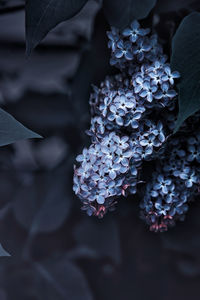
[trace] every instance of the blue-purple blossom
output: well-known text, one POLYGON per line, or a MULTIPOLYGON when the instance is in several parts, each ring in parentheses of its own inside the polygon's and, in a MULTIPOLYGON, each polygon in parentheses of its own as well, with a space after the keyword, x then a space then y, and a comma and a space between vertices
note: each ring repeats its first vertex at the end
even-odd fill
POLYGON ((129 139, 126 135, 121 137, 112 132, 111 132, 99 141, 94 142, 88 149, 84 148, 82 154, 77 156, 77 160, 80 164, 79 167, 75 167, 74 182, 74 191, 82 200, 96 203, 96 204, 103 204, 110 197, 123 195, 125 189, 132 185, 134 175, 136 183, 137 173, 137 169, 133 170, 133 164, 130 165, 130 160, 133 154, 130 145, 129 139), (126 182, 129 175, 131 179, 131 182, 126 182))
POLYGON ((174 79, 176 79, 180 77, 180 76, 179 72, 176 71, 172 72, 170 67, 169 66, 165 66, 164 69, 164 73, 162 77, 162 79, 164 82, 168 82, 167 81, 172 85, 174 85, 174 79))
POLYGON ((134 21, 129 25, 131 26, 123 30, 122 35, 125 37, 129 37, 130 41, 133 43, 135 43, 137 41, 138 37, 142 36, 142 37, 146 35, 150 32, 150 29, 144 29, 140 28, 140 25, 136 20, 134 21))
POLYGON ((136 56, 139 62, 143 61, 145 57, 145 54, 150 51, 151 47, 151 46, 148 42, 148 40, 144 39, 138 39, 136 43, 137 43, 137 44, 134 48, 133 52, 136 56))
POLYGON ((108 33, 108 46, 111 51, 110 64, 118 68, 119 74, 106 77, 99 87, 94 86, 89 101, 92 116, 90 128, 87 132, 92 142, 88 148, 84 148, 82 153, 76 157, 77 165, 74 170, 74 191, 82 201, 82 208, 87 214, 102 217, 108 210, 112 210, 118 197, 132 195, 137 192, 138 186, 142 185, 141 215, 153 231, 165 231, 170 226, 174 225, 176 220, 183 219, 188 208, 188 203, 199 186, 200 173, 194 165, 200 163, 200 137, 197 133, 192 137, 188 137, 184 140, 179 137, 171 138, 176 116, 174 109, 177 102, 176 80, 181 76, 176 71, 172 72, 156 34, 150 36, 150 29, 142 29, 136 19, 126 28, 122 32, 114 27, 108 33), (149 178, 145 178, 146 174, 143 168, 147 165, 148 161, 152 161, 152 165, 155 165, 155 173, 150 174, 149 178))
POLYGON ((122 58, 123 57, 127 60, 132 60, 133 58, 133 51, 131 43, 129 41, 123 42, 123 40, 119 40, 116 45, 116 48, 114 52, 114 56, 118 59, 122 58))

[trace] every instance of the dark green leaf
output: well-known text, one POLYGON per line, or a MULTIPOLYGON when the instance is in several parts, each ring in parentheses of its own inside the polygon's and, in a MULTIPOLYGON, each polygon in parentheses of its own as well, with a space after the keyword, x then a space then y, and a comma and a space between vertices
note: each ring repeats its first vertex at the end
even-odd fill
POLYGON ((29 138, 41 138, 41 136, 37 134, 25 127, 19 122, 15 119, 9 114, 0 108, 0 146, 8 145, 8 144, 21 140, 29 138))
POLYGON ((72 17, 80 11, 87 1, 88 0, 32 0, 28 0, 26 6, 26 34, 27 54, 30 55, 31 51, 35 48, 46 35, 52 29, 58 24, 72 17))
POLYGON ((43 283, 45 288, 42 292, 40 291, 43 295, 42 299, 55 300, 65 300, 69 299, 78 300, 91 300, 93 299, 90 288, 89 289, 88 283, 84 275, 78 267, 67 259, 67 257, 63 257, 57 260, 52 259, 40 264, 35 264, 35 268, 38 272, 39 277, 43 283))
POLYGON ((24 186, 20 188, 18 193, 16 193, 15 200, 13 204, 13 211, 16 218, 18 222, 28 230, 29 230, 31 235, 40 232, 50 232, 55 230, 59 228, 63 223, 69 214, 71 206, 71 199, 68 194, 66 181, 68 180, 67 173, 68 175, 68 165, 63 164, 62 168, 59 168, 53 172, 47 173, 42 174, 35 177, 35 180, 31 186, 24 186))
MULTIPOLYGON (((4 284, 6 292, 6 299, 35 300, 92 300, 93 296, 86 277, 79 267, 74 263, 68 260, 67 255, 59 255, 57 259, 58 251, 55 256, 51 256, 44 260, 40 260, 39 262, 33 261, 28 263, 19 257, 15 259, 15 256, 4 269, 3 275, 1 274, 1 284, 4 284)), ((0 294, 0 299, 2 300, 5 298, 1 298, 1 292, 0 294)))
POLYGON ((97 15, 95 22, 93 36, 90 45, 89 49, 83 53, 80 63, 79 67, 76 73, 71 87, 72 93, 72 98, 70 103, 73 103, 78 119, 80 119, 79 126, 83 130, 82 126, 83 122, 83 115, 88 116, 88 120, 89 122, 88 105, 88 101, 91 89, 91 83, 98 85, 103 81, 106 75, 111 72, 111 68, 109 64, 109 60, 110 52, 107 46, 107 39, 105 33, 107 29, 107 22, 101 10, 97 15))
POLYGON ((92 251, 94 255, 101 257, 108 257, 114 260, 114 262, 119 264, 121 261, 121 254, 119 234, 117 223, 112 218, 104 219, 103 222, 97 220, 88 218, 78 224, 78 225, 75 229, 74 235, 77 242, 79 246, 83 246, 87 248, 92 251))
POLYGON ((171 0, 164 1, 162 0, 158 0, 157 3, 156 8, 156 12, 159 13, 165 13, 173 11, 176 11, 190 7, 190 5, 194 4, 194 3, 198 1, 194 0, 183 0, 179 1, 171 0))
POLYGON ((111 26, 115 26, 118 28, 123 28, 129 24, 129 23, 135 19, 142 19, 146 17, 154 6, 156 2, 156 0, 142 0, 144 1, 138 0, 104 0, 104 9, 106 17, 108 21, 111 26))
POLYGON ((4 250, 1 244, 0 245, 0 257, 10 256, 10 254, 8 252, 4 250))
POLYGON ((176 32, 175 37, 174 35, 172 46, 172 51, 171 66, 173 70, 177 70, 181 73, 181 78, 179 88, 179 112, 177 121, 175 131, 176 132, 182 124, 188 117, 192 115, 200 109, 200 13, 195 12, 184 18, 176 32))

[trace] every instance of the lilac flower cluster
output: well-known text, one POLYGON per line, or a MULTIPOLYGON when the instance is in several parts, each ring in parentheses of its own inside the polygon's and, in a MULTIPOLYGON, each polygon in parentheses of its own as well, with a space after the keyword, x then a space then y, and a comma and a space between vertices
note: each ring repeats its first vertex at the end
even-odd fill
POLYGON ((151 182, 147 184, 145 194, 140 205, 142 218, 148 223, 151 231, 166 231, 168 227, 174 225, 177 220, 184 220, 186 211, 187 212, 189 203, 199 191, 200 177, 200 134, 196 133, 192 136, 180 136, 171 140, 166 148, 163 160, 157 161, 156 172, 153 174, 151 182))
POLYGON ((108 36, 109 40, 108 47, 111 48, 112 53, 111 55, 110 64, 119 68, 120 69, 129 68, 133 66, 138 63, 145 62, 146 60, 150 61, 154 61, 155 59, 159 59, 163 52, 162 47, 158 43, 156 35, 148 36, 150 32, 150 29, 142 29, 137 21, 133 21, 130 26, 131 27, 124 29, 122 33, 117 28, 112 27, 110 32, 108 32, 108 36))
MULTIPOLYGON (((111 50, 111 64, 120 70, 119 74, 106 77, 99 87, 93 86, 93 92, 90 97, 91 117, 91 125, 87 133, 91 138, 92 143, 88 149, 84 149, 81 155, 77 157, 77 165, 74 170, 74 191, 83 203, 82 209, 86 211, 88 215, 94 215, 101 217, 109 210, 113 209, 118 197, 136 193, 138 189, 138 183, 142 183, 143 167, 146 161, 158 159, 166 155, 165 146, 174 124, 174 109, 176 105, 177 95, 175 88, 175 80, 180 77, 178 72, 172 72, 156 35, 150 35, 150 29, 141 29, 138 22, 134 21, 130 26, 121 32, 113 27, 108 34, 108 46, 111 50)), ((171 170, 165 170, 164 166, 159 167, 165 174, 157 170, 147 188, 141 207, 143 213, 143 217, 152 228, 159 224, 162 214, 171 218, 175 215, 163 205, 171 205, 169 199, 173 199, 181 194, 182 198, 186 197, 182 189, 179 193, 183 175, 171 175, 171 170), (159 209, 159 217, 156 215, 159 209)), ((188 178, 193 174, 188 171, 188 178)), ((186 210, 184 204, 181 211, 186 210)), ((171 154, 172 164, 174 159, 171 154)))
POLYGON ((81 155, 78 155, 76 159, 80 164, 80 168, 75 168, 74 175, 74 191, 83 202, 83 209, 86 210, 89 215, 93 214, 101 216, 102 208, 104 206, 104 213, 117 196, 125 195, 127 188, 131 194, 136 193, 137 173, 137 169, 132 162, 133 152, 131 148, 129 136, 123 136, 121 137, 114 132, 111 132, 99 141, 94 142, 88 149, 84 149, 81 155), (107 206, 106 199, 109 199, 109 206, 107 206))
POLYGON ((172 72, 168 63, 166 63, 166 58, 162 53, 162 48, 158 43, 155 35, 151 36, 147 36, 149 29, 141 29, 138 22, 135 21, 131 24, 131 28, 125 29, 121 34, 114 28, 107 34, 110 40, 108 45, 112 50, 112 61, 115 57, 117 63, 113 64, 120 69, 121 73, 117 75, 108 77, 101 83, 100 87, 93 87, 94 91, 91 95, 90 100, 92 118, 90 133, 101 135, 107 131, 120 131, 125 130, 131 132, 135 130, 140 130, 140 128, 147 119, 152 119, 152 115, 159 114, 165 107, 168 110, 173 110, 176 102, 175 100, 177 95, 174 85, 175 78, 179 78, 179 72, 172 72), (145 45, 147 50, 145 55, 135 56, 136 51, 141 43, 145 45), (122 42, 125 45, 131 45, 127 51, 121 49, 122 42))

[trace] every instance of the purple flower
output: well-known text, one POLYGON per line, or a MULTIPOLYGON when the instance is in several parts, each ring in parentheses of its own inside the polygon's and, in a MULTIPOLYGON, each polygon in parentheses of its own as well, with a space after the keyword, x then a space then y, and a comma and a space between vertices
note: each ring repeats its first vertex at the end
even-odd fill
POLYGON ((122 32, 123 36, 128 37, 129 37, 130 41, 133 43, 135 43, 139 36, 143 36, 147 35, 150 31, 150 29, 141 29, 139 24, 136 20, 131 23, 130 28, 123 29, 125 30, 122 32))
POLYGON ((171 68, 169 66, 165 66, 164 69, 164 76, 163 74, 162 79, 164 82, 167 81, 172 85, 174 84, 174 79, 179 78, 180 78, 180 73, 176 71, 172 72, 171 73, 171 68))
POLYGON ((146 52, 150 51, 151 47, 151 45, 147 43, 148 42, 143 39, 138 39, 137 42, 137 46, 134 47, 133 53, 136 55, 139 62, 143 61, 144 57, 146 52))
POLYGON ((159 174, 161 175, 158 175, 157 179, 157 183, 154 184, 154 188, 155 190, 159 190, 164 194, 168 194, 168 191, 172 184, 172 180, 170 178, 166 178, 166 180, 163 175, 159 174))
POLYGON ((152 102, 154 97, 154 95, 157 90, 157 86, 149 84, 151 83, 149 82, 144 82, 143 89, 140 93, 140 95, 142 98, 146 98, 148 102, 152 102))
POLYGON ((124 122, 123 118, 125 115, 125 111, 122 109, 116 109, 118 108, 114 105, 111 105, 110 108, 110 112, 112 112, 108 114, 108 120, 112 122, 113 121, 115 120, 117 124, 117 125, 122 126, 123 126, 124 122))
POLYGON ((114 51, 116 50, 116 45, 120 37, 119 36, 119 30, 114 27, 111 27, 111 31, 108 31, 107 33, 108 39, 109 37, 108 48, 111 48, 113 52, 114 51))
POLYGON ((121 57, 125 57, 126 60, 132 60, 133 58, 133 53, 131 43, 127 41, 125 43, 123 40, 119 40, 117 43, 117 47, 114 53, 114 56, 118 59, 123 58, 121 57))
POLYGON ((168 98, 170 99, 175 97, 177 94, 175 90, 169 90, 169 85, 167 83, 163 83, 161 86, 161 90, 156 93, 154 97, 157 99, 168 98))

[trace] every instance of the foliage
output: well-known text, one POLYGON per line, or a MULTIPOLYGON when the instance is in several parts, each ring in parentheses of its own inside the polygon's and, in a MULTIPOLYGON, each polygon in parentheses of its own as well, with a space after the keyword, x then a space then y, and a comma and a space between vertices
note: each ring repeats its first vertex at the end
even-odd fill
POLYGON ((30 195, 27 200, 27 189, 26 185, 20 189, 20 192, 15 195, 13 207, 14 213, 17 219, 21 225, 25 227, 29 231, 31 235, 35 235, 38 232, 51 232, 55 230, 61 226, 66 219, 69 214, 71 204, 68 198, 65 180, 64 173, 68 171, 68 163, 66 163, 61 170, 55 171, 50 174, 45 174, 40 176, 36 176, 32 187, 28 189, 30 191, 30 195), (42 196, 40 196, 40 191, 38 190, 39 182, 44 182, 44 190, 42 196), (60 218, 54 219, 55 215, 59 215, 60 218), (31 216, 29 213, 31 207, 31 216))
POLYGON ((79 12, 84 5, 88 0, 73 0, 67 1, 63 0, 58 2, 57 0, 28 0, 26 6, 26 33, 27 51, 27 55, 30 55, 32 49, 36 47, 39 42, 44 38, 47 33, 59 23, 68 19, 72 17, 79 12))
MULTIPOLYGON (((48 32, 61 22, 66 20, 78 13, 83 6, 89 0, 73 0, 67 1, 63 0, 59 2, 55 0, 54 1, 46 0, 28 0, 26 7, 26 32, 27 52, 28 56, 32 51, 46 35, 48 32)), ((141 6, 141 1, 136 0, 116 1, 108 0, 104 0, 103 4, 106 17, 110 24, 119 27, 124 27, 130 23, 134 18, 139 19, 145 18, 156 3, 156 0, 144 0, 141 6)))
POLYGON ((159 13, 164 13, 176 11, 187 8, 192 7, 193 3, 194 4, 198 2, 195 0, 184 0, 180 1, 168 0, 169 1, 158 0, 157 3, 156 7, 156 11, 159 13))
POLYGON ((132 20, 137 19, 137 20, 145 18, 147 16, 154 6, 156 2, 156 0, 142 0, 144 1, 136 0, 128 0, 122 1, 118 0, 114 1, 110 0, 104 0, 104 9, 105 15, 110 25, 121 29, 125 27, 129 24, 130 24, 132 20))
POLYGON ((200 59, 199 55, 200 49, 200 14, 196 12, 191 14, 183 19, 177 30, 172 43, 172 51, 171 64, 172 68, 178 70, 181 74, 181 79, 179 87, 179 112, 175 130, 176 131, 178 130, 185 119, 192 115, 200 109, 200 85, 199 81, 200 75, 200 59))
POLYGON ((10 254, 8 252, 4 250, 1 244, 0 245, 0 257, 10 256, 10 254))
MULTIPOLYGON (((170 288, 165 290, 165 297, 171 299, 198 299, 200 266, 199 259, 199 220, 200 206, 198 201, 193 202, 189 195, 193 190, 198 173, 199 155, 198 135, 199 113, 197 112, 186 119, 175 135, 169 135, 174 129, 174 116, 178 114, 178 106, 169 116, 166 107, 155 117, 168 126, 163 145, 167 152, 163 155, 163 147, 159 148, 159 152, 152 150, 160 158, 152 161, 143 160, 143 174, 138 166, 140 176, 137 188, 142 194, 132 194, 118 202, 118 209, 101 220, 87 217, 79 208, 80 204, 72 193, 72 176, 75 157, 83 147, 89 148, 88 137, 82 133, 90 126, 89 111, 89 102, 104 97, 108 82, 114 83, 114 90, 121 79, 118 75, 121 71, 109 66, 110 51, 107 47, 106 33, 109 29, 109 24, 124 28, 135 18, 140 19, 143 28, 147 27, 158 34, 158 41, 171 60, 172 39, 186 17, 200 9, 198 0, 139 1, 87 0, 79 12, 77 6, 71 7, 58 25, 62 12, 50 19, 42 18, 44 25, 34 38, 31 32, 31 40, 37 38, 37 43, 42 42, 27 60, 24 54, 24 0, 0 0, 0 104, 3 109, 29 128, 43 135, 46 139, 28 139, 15 141, 15 137, 9 136, 13 142, 7 147, 0 147, 0 189, 1 193, 0 210, 0 241, 3 248, 11 257, 1 257, 0 272, 0 300, 53 299, 132 299, 163 298, 163 287, 168 281, 170 288), (145 220, 154 231, 164 231, 166 226, 174 225, 172 220, 163 214, 177 210, 173 221, 186 217, 184 222, 177 222, 176 228, 161 235, 150 234, 138 216, 145 220), (167 191, 162 183, 166 183, 168 194, 162 193, 167 191), (98 87, 91 90, 91 83, 98 87), (148 212, 153 204, 153 213, 148 212), (155 293, 155 278, 157 278, 157 285, 155 293), (190 183, 194 186, 185 188, 190 183)), ((130 121, 127 114, 113 119, 116 112, 112 107, 113 113, 102 117, 104 125, 122 128, 125 136, 139 123, 134 121, 125 128, 119 124, 130 121)), ((191 58, 185 51, 196 27, 190 27, 190 33, 181 45, 181 51, 176 54, 177 66, 184 51, 183 61, 191 61, 194 67, 188 70, 195 75, 197 54, 193 52, 197 44, 195 40, 191 58)), ((100 102, 96 107, 97 118, 93 117, 89 134, 94 139, 94 131, 99 129, 98 136, 102 134, 102 120, 98 119, 105 109, 100 102)), ((145 96, 147 84, 139 78, 140 69, 133 76, 134 89, 139 97, 145 96)), ((33 1, 28 15, 32 23, 31 12, 41 15, 42 1, 33 1)), ((120 43, 117 53, 112 50, 112 62, 117 66, 123 65, 123 58, 114 57, 123 53, 120 43)), ((147 141, 146 135, 136 155, 141 155, 141 149, 150 150, 144 145, 147 141)), ((27 53, 32 52, 33 44, 27 41, 27 53)), ((130 32, 133 28, 126 31, 126 41, 131 40, 130 32)), ((127 95, 126 105, 130 106, 131 96, 127 95)), ((124 105, 123 98, 115 104, 124 105)), ((186 73, 176 81, 181 83, 186 73)), ((127 193, 129 188, 123 188, 123 195, 127 193)), ((107 111, 112 106, 109 102, 107 111)), ((153 124, 155 119, 152 113, 153 124)))
POLYGON ((41 136, 37 134, 25 127, 4 110, 0 109, 0 146, 8 145, 9 144, 17 141, 29 138, 41 138, 41 136))
MULTIPOLYGON (((108 46, 111 50, 110 64, 118 68, 121 72, 113 77, 107 77, 105 81, 101 83, 100 88, 94 86, 94 91, 90 98, 91 112, 91 127, 88 133, 91 137, 92 143, 88 149, 84 148, 83 153, 75 158, 80 165, 75 167, 74 176, 74 191, 83 203, 82 209, 86 211, 89 216, 93 215, 102 218, 106 212, 113 209, 117 199, 121 196, 133 195, 138 191, 143 198, 140 204, 142 217, 150 226, 150 230, 164 232, 178 220, 183 220, 188 208, 188 204, 197 192, 200 176, 197 165, 200 161, 199 155, 200 143, 198 131, 193 137, 168 138, 175 125, 176 101, 175 80, 181 76, 177 71, 172 72, 169 66, 166 62, 167 58, 163 54, 163 50, 157 39, 156 35, 149 36, 150 29, 142 29, 137 21, 133 21, 128 28, 120 31, 114 27, 108 34, 109 39, 108 46), (153 160, 156 165, 155 171, 148 180, 143 196, 138 187, 139 183, 144 182, 145 166, 144 162, 153 160), (165 115, 165 121, 161 118, 165 115)), ((187 131, 186 123, 182 131, 187 131)), ((196 115, 197 124, 199 115, 196 115)))

